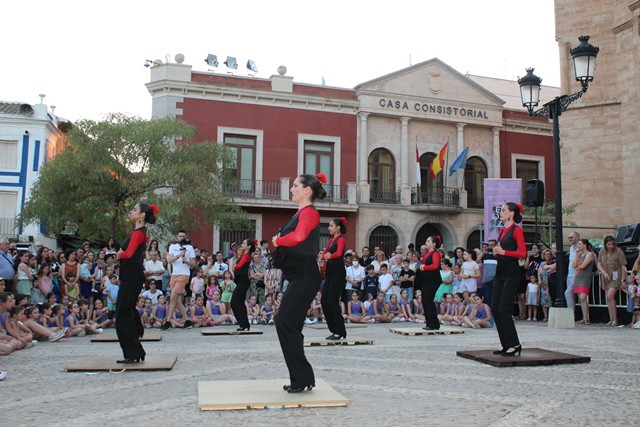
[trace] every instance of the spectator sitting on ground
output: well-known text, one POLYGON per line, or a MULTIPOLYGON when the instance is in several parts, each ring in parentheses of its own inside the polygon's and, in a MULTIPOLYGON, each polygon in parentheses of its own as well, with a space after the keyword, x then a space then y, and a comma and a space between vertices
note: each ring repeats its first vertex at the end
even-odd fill
POLYGON ((476 328, 491 328, 491 311, 488 305, 484 303, 482 297, 476 294, 472 298, 474 302, 473 308, 471 311, 471 313, 463 318, 463 322, 461 326, 466 326, 476 328))
POLYGON ((372 323, 376 321, 366 314, 366 310, 363 303, 359 301, 359 291, 353 291, 351 296, 351 300, 347 306, 347 312, 348 320, 353 323, 372 323))
POLYGON ((258 324, 260 317, 260 307, 257 302, 257 295, 251 295, 248 302, 245 302, 247 312, 248 320, 251 324, 258 324))
POLYGON ((159 296, 164 294, 162 291, 157 289, 157 283, 155 279, 149 279, 149 289, 142 292, 141 296, 146 299, 150 299, 153 307, 157 306, 159 296))
POLYGON ((384 323, 390 323, 395 315, 390 314, 388 305, 385 301, 385 295, 383 292, 379 292, 376 299, 372 304, 373 308, 373 317, 377 322, 384 323))
POLYGON ((212 296, 212 299, 207 302, 206 308, 210 319, 209 326, 213 326, 223 324, 226 322, 229 322, 235 324, 237 323, 235 317, 227 313, 226 310, 225 304, 220 301, 221 295, 219 290, 215 290, 212 296))

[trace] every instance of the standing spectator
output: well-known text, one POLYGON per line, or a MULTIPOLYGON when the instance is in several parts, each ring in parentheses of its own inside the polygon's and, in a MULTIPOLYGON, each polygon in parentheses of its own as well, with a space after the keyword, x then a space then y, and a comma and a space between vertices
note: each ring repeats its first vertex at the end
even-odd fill
MULTIPOLYGON (((185 320, 184 327, 188 328, 192 326, 187 316, 187 312, 182 301, 182 295, 190 278, 190 268, 194 268, 197 262, 194 250, 190 240, 187 237, 186 231, 180 230, 177 234, 177 243, 171 245, 167 254, 167 261, 172 264, 172 275, 170 281, 170 289, 171 291, 170 300, 167 312, 167 319, 170 319, 173 314, 176 307, 180 312, 185 320)), ((166 320, 161 329, 167 329, 171 328, 171 323, 166 320)))
MULTIPOLYGON (((586 239, 580 239, 577 243, 577 251, 573 263, 573 267, 576 271, 572 288, 572 292, 578 295, 581 306, 583 316, 582 320, 576 323, 585 324, 589 324, 589 311, 588 298, 591 288, 593 276, 593 267, 596 260, 595 254, 592 251, 592 244, 586 239)), ((573 294, 571 298, 573 301, 573 294)))
POLYGON ((265 286, 265 291, 266 295, 272 295, 274 298, 274 300, 281 291, 282 279, 282 271, 274 266, 273 260, 269 260, 269 267, 266 272, 264 280, 265 286))
POLYGON ((484 303, 491 307, 491 302, 492 292, 495 275, 497 264, 497 260, 493 254, 493 250, 498 242, 494 239, 490 239, 487 244, 483 244, 483 248, 482 252, 478 258, 478 263, 482 262, 483 267, 482 272, 482 286, 484 297, 484 303))
MULTIPOLYGON (((363 285, 364 280, 366 275, 364 267, 360 265, 360 261, 357 257, 353 257, 350 266, 346 266, 346 285, 349 290, 349 287, 354 291, 357 290, 364 290, 363 285)), ((348 295, 350 301, 352 300, 351 295, 348 295)), ((366 295, 366 293, 362 292, 362 295, 366 295)))
MULTIPOLYGON (((271 253, 269 249, 269 241, 267 240, 261 240, 260 243, 260 248, 262 259, 262 263, 265 268, 268 268, 269 264, 269 257, 271 253)), ((274 295, 274 299, 275 301, 275 297, 274 295)))
POLYGON ((265 283, 264 279, 267 271, 265 267, 262 263, 262 256, 260 251, 255 251, 251 254, 253 263, 249 265, 248 276, 250 280, 249 295, 256 295, 258 303, 261 306, 265 303, 265 283))
POLYGON ((375 259, 369 264, 374 266, 374 272, 377 274, 381 274, 380 269, 383 263, 387 264, 385 260, 386 260, 386 257, 384 251, 380 250, 375 253, 375 259))
POLYGON ((150 260, 152 259, 151 254, 151 252, 156 251, 158 255, 158 259, 159 258, 161 254, 159 252, 159 246, 158 241, 154 239, 149 243, 149 247, 148 248, 145 252, 145 260, 150 260))
POLYGON ((360 259, 360 265, 366 268, 366 267, 372 263, 374 259, 372 255, 371 254, 370 249, 367 245, 362 248, 362 256, 360 259))
POLYGON ((217 278, 219 282, 223 279, 223 273, 229 269, 229 265, 226 263, 224 261, 223 255, 221 251, 217 251, 215 255, 215 262, 213 265, 213 271, 208 274, 212 275, 217 278))
POLYGON ((401 259, 404 258, 403 255, 403 247, 401 245, 397 245, 395 249, 394 254, 402 256, 401 257, 401 259))
POLYGON ((30 254, 27 250, 20 250, 14 262, 17 277, 16 290, 16 295, 27 295, 31 296, 31 292, 33 284, 33 279, 29 270, 28 261, 30 254))
POLYGON ((405 288, 408 292, 408 299, 413 300, 415 275, 415 271, 410 268, 410 260, 406 257, 402 262, 403 267, 399 274, 401 293, 405 288))
MULTIPOLYGON (((542 253, 542 261, 539 266, 538 271, 538 282, 540 285, 541 292, 540 301, 544 315, 543 321, 548 321, 548 310, 552 304, 549 287, 549 279, 550 271, 545 268, 546 264, 552 262, 552 255, 550 249, 545 249, 542 253)), ((554 266, 555 269, 555 263, 554 266)))
POLYGON ((568 308, 575 308, 574 285, 574 281, 576 277, 577 270, 574 266, 574 260, 575 262, 578 247, 578 243, 580 240, 580 236, 577 232, 573 231, 568 234, 568 239, 570 243, 569 252, 569 256, 568 273, 566 281, 566 288, 565 295, 566 303, 568 308))
POLYGON ((146 278, 148 282, 154 280, 158 289, 163 289, 163 280, 162 280, 165 269, 162 263, 159 259, 159 255, 157 250, 151 250, 149 253, 149 258, 144 263, 144 273, 146 278))
POLYGON ((621 249, 617 247, 613 236, 605 236, 603 248, 599 252, 597 267, 601 274, 600 283, 602 289, 606 291, 608 308, 610 319, 606 326, 618 326, 617 315, 617 310, 615 298, 623 283, 626 283, 626 259, 624 254, 621 249))

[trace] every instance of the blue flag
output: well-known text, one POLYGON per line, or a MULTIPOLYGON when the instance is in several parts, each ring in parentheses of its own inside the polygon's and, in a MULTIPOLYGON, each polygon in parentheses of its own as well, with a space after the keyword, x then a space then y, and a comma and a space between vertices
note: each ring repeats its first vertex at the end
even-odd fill
POLYGON ((469 147, 466 147, 455 160, 450 167, 449 172, 449 176, 452 176, 458 169, 462 169, 464 170, 466 166, 467 156, 469 147))

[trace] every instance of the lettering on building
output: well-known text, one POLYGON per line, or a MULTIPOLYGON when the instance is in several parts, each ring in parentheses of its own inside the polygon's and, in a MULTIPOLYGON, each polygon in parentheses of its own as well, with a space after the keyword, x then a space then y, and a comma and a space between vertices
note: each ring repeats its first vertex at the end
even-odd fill
POLYGON ((452 107, 443 105, 423 103, 412 103, 405 101, 381 98, 379 101, 379 105, 384 108, 400 110, 410 110, 412 109, 417 112, 421 112, 459 117, 464 117, 485 119, 489 119, 488 115, 486 110, 482 110, 469 108, 452 107))

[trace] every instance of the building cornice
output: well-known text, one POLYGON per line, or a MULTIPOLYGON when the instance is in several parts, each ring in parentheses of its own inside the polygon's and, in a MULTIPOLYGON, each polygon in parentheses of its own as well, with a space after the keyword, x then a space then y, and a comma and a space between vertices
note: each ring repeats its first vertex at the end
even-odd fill
POLYGON ((504 118, 504 131, 516 132, 546 136, 552 136, 553 127, 551 122, 535 121, 506 117, 508 118, 504 118))
POLYGON ((272 92, 247 88, 233 87, 194 83, 187 83, 180 81, 162 80, 145 84, 152 97, 171 95, 195 99, 209 100, 268 106, 273 107, 293 108, 347 114, 357 114, 359 104, 357 100, 350 100, 338 98, 321 97, 281 92, 272 92))

